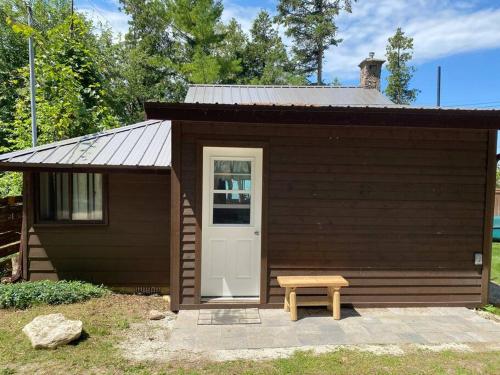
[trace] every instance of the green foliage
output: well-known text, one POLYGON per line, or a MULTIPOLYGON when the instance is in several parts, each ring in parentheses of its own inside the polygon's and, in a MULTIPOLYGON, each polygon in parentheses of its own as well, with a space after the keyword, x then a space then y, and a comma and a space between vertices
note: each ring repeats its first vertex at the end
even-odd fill
POLYGON ((22 195, 22 174, 18 172, 0 172, 0 198, 11 196, 17 196, 22 195))
POLYGON ((295 68, 295 64, 289 59, 285 46, 270 16, 266 11, 262 10, 257 16, 252 25, 250 32, 251 38, 243 54, 243 61, 245 80, 246 83, 255 84, 276 84, 280 85, 289 84, 305 84, 307 81, 304 75, 300 74, 295 68))
POLYGON ((405 36, 401 28, 398 28, 394 36, 390 37, 386 46, 387 68, 390 74, 388 78, 388 84, 385 93, 394 103, 401 104, 410 104, 416 100, 419 90, 409 88, 410 82, 416 69, 408 64, 411 60, 413 56, 413 38, 405 36))
MULTIPOLYGON (((279 16, 274 19, 265 11, 260 12, 254 21, 248 36, 234 18, 226 23, 222 22, 222 0, 148 0, 145 7, 144 0, 120 0, 121 10, 129 16, 129 30, 124 36, 115 37, 109 28, 96 23, 77 10, 72 14, 70 0, 32 0, 34 23, 32 28, 27 26, 25 0, 0 0, 0 153, 31 146, 31 123, 27 37, 33 36, 35 44, 37 90, 36 95, 38 136, 38 143, 42 144, 91 133, 144 119, 144 102, 148 100, 183 102, 188 83, 253 84, 306 84, 308 75, 317 70, 318 82, 322 83, 322 61, 325 50, 339 42, 336 36, 335 18, 341 10, 351 11, 351 0, 282 0, 278 6, 279 16), (292 60, 277 30, 277 20, 283 22, 294 42, 292 60)), ((13 194, 21 189, 19 176, 4 173, 0 178, 0 194, 13 194)))
POLYGON ((494 242, 492 245, 492 251, 491 272, 490 279, 495 283, 499 285, 500 285, 500 242, 494 242))
POLYGON ((123 43, 116 43, 112 52, 115 56, 114 73, 114 97, 116 101, 116 110, 120 115, 123 122, 128 123, 139 121, 144 119, 143 105, 146 100, 169 101, 182 101, 186 92, 186 80, 178 69, 182 54, 181 47, 174 39, 172 31, 172 20, 167 0, 149 0, 146 7, 143 0, 120 0, 123 10, 131 19, 129 23, 129 28, 123 43))
POLYGON ((97 286, 92 284, 79 281, 37 281, 35 282, 26 282, 10 284, 0 284, 0 308, 12 308, 25 309, 34 305, 43 304, 55 305, 75 303, 87 300, 93 298, 101 297, 110 292, 102 286, 97 286))
MULTIPOLYGON (((169 0, 168 5, 174 31, 174 35, 180 43, 182 56, 179 66, 180 71, 190 83, 221 83, 234 82, 234 78, 241 70, 241 61, 231 53, 222 53, 228 51, 223 44, 228 36, 227 28, 222 25, 221 18, 223 7, 221 0, 169 0)), ((233 31, 236 31, 233 23, 233 31)))
MULTIPOLYGON (((26 6, 24 0, 0 0, 0 152, 5 152, 11 149, 12 145, 8 142, 9 134, 8 126, 14 121, 16 103, 19 98, 19 81, 11 77, 18 77, 18 70, 26 66, 28 59, 28 53, 26 36, 32 31, 26 27, 26 6)), ((66 16, 70 14, 70 2, 63 0, 32 0, 34 17, 37 21, 37 31, 41 36, 45 36, 48 30, 61 23, 66 16)))
MULTIPOLYGON (((104 76, 99 62, 100 51, 95 37, 91 32, 91 24, 82 17, 76 15, 65 18, 62 23, 47 31, 46 35, 30 29, 26 26, 18 28, 21 33, 33 33, 37 46, 37 57, 35 67, 37 82, 36 98, 37 106, 37 124, 39 145, 95 132, 118 126, 119 122, 109 106, 106 98, 108 94, 103 87, 104 76)), ((13 85, 18 86, 13 123, 5 125, 14 149, 21 149, 31 146, 31 132, 29 77, 29 70, 26 66, 19 69, 17 75, 12 81, 13 85)))
POLYGON ((490 304, 483 307, 482 310, 486 311, 492 314, 499 315, 500 317, 500 307, 498 307, 490 304))
POLYGON ((292 37, 294 42, 292 49, 302 72, 308 75, 316 72, 316 84, 323 84, 323 65, 324 53, 329 47, 338 45, 342 40, 337 37, 337 27, 335 23, 336 18, 342 10, 351 13, 352 0, 280 0, 277 8, 278 12, 277 19, 286 27, 286 35, 292 37))

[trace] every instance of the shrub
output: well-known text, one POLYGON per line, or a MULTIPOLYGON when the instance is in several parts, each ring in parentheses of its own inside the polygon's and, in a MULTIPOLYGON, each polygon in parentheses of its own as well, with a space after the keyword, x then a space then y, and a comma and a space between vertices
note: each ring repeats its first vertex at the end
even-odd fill
POLYGON ((0 284, 0 308, 15 308, 24 309, 37 304, 48 304, 53 305, 74 303, 84 301, 96 297, 101 297, 110 292, 105 287, 79 281, 37 281, 35 282, 25 282, 10 284, 0 284))

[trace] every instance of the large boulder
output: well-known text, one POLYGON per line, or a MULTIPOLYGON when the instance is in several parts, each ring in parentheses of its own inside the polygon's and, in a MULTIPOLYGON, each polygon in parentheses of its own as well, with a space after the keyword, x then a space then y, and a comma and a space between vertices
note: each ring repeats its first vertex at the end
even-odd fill
POLYGON ((59 346, 67 344, 70 342, 79 338, 82 332, 82 321, 78 320, 67 320, 62 313, 56 313, 58 314, 53 314, 38 316, 25 326, 22 331, 27 335, 34 349, 54 349, 59 346))

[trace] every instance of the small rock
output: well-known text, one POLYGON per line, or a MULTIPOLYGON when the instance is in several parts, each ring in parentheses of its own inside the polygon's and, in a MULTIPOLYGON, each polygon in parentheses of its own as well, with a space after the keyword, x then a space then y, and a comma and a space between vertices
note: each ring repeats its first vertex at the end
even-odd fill
POLYGON ((157 310, 150 310, 149 313, 149 319, 152 320, 160 320, 165 318, 166 316, 166 314, 157 310))
POLYGON ((82 321, 78 320, 69 320, 65 318, 63 314, 57 313, 58 314, 53 314, 38 316, 25 326, 22 331, 27 335, 34 349, 54 349, 59 346, 67 344, 70 342, 79 338, 82 332, 82 321))

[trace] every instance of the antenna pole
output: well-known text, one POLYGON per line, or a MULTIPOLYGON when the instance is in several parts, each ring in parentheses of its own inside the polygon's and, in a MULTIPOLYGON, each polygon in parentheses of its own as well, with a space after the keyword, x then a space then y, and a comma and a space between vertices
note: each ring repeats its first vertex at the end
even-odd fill
MULTIPOLYGON (((36 85, 34 63, 34 43, 33 36, 30 34, 28 43, 29 53, 30 84, 31 104, 31 114, 32 136, 32 145, 34 148, 37 144, 37 136, 36 113, 36 104, 35 100, 36 92, 36 85)), ((31 6, 28 2, 27 6, 28 14, 28 24, 31 28, 33 23, 31 6)))
POLYGON ((441 66, 438 66, 437 71, 437 107, 440 107, 441 105, 441 66))

